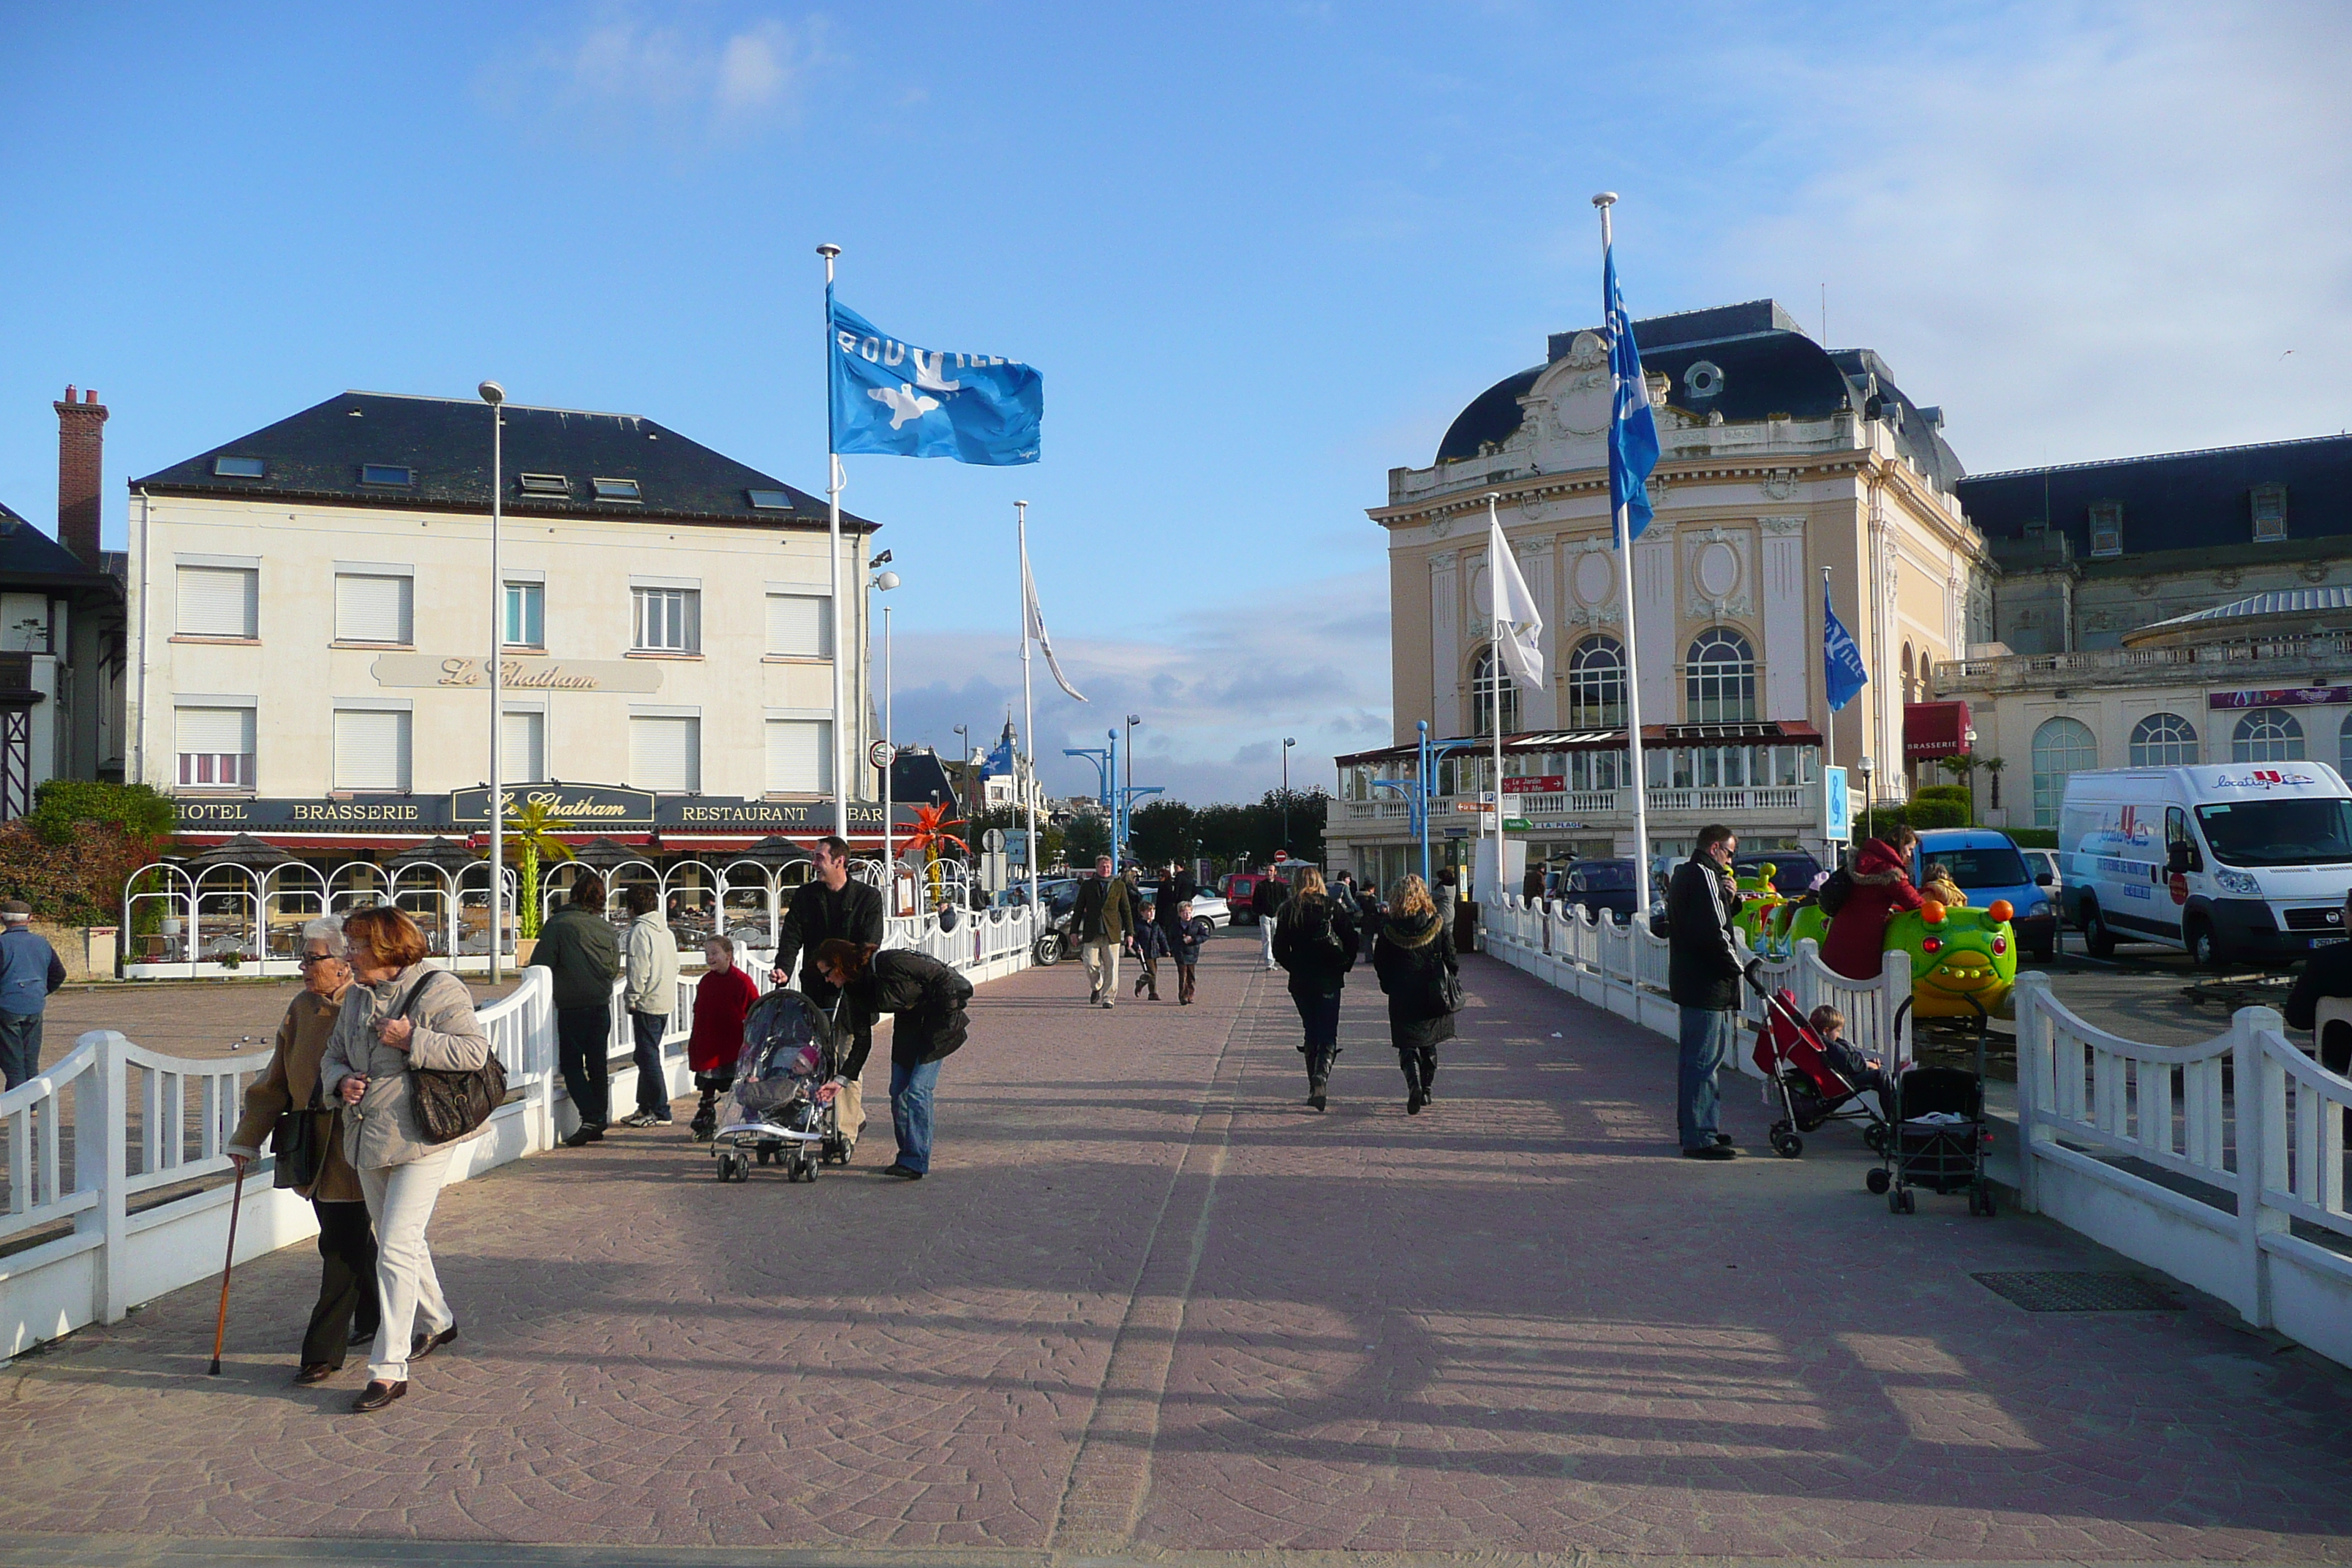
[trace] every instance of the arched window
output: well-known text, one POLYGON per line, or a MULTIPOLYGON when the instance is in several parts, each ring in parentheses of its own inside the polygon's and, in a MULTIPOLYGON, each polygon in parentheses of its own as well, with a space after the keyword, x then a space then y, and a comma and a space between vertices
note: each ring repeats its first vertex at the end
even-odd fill
MULTIPOLYGON (((1479 654, 1474 666, 1472 686, 1474 710, 1473 734, 1488 735, 1494 733, 1496 696, 1494 651, 1491 647, 1479 654)), ((1503 678, 1502 704, 1503 731, 1507 735, 1519 730, 1519 702, 1516 685, 1506 672, 1503 678)))
POLYGON ((2135 727, 2129 738, 2128 764, 2135 767, 2195 765, 2199 763, 2198 738, 2194 728, 2186 718, 2168 711, 2144 717, 2135 727))
POLYGON ((2073 772, 2093 769, 2098 766, 2095 736, 2084 723, 2070 717, 2055 717, 2045 721, 2036 730, 2032 745, 2032 792, 2036 827, 2057 827, 2064 793, 2066 776, 2073 772))
POLYGON ((1724 722, 1752 721, 1756 717, 1756 680, 1754 654, 1748 639, 1734 628, 1717 626, 1704 632, 1690 645, 1685 660, 1686 722, 1724 722))
POLYGON ((1613 728, 1625 723, 1624 661, 1622 645, 1612 637, 1593 635, 1579 644, 1571 655, 1568 678, 1569 725, 1573 728, 1613 728))
POLYGON ((1917 690, 1915 681, 1913 647, 1907 641, 1903 647, 1901 665, 1902 676, 1901 693, 1904 701, 1907 703, 1917 700, 1917 690))
POLYGON ((2298 761, 2305 759, 2305 737, 2300 723, 2292 714, 2278 709, 2260 709, 2248 713, 2238 722, 2232 741, 2232 762, 2241 763, 2298 761))

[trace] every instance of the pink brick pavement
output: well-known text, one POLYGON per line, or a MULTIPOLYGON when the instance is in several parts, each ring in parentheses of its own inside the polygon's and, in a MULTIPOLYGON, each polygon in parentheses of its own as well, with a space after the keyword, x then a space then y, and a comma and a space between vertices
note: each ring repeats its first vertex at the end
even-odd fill
MULTIPOLYGON (((446 1193, 434 1235, 464 1339, 419 1368, 410 1399, 373 1418, 347 1413, 360 1365, 319 1390, 287 1384, 316 1259, 289 1248, 240 1273, 226 1375, 207 1380, 212 1292, 197 1286, 6 1368, 0 1415, 0 1529, 22 1552, 47 1532, 740 1548, 809 1547, 925 1561, 1318 1550, 1837 1559, 2352 1561, 2352 1375, 2233 1328, 2217 1312, 2028 1316, 1969 1279, 1970 1270, 2122 1267, 2054 1225, 2010 1215, 1987 1223, 1931 1194, 1905 1220, 1861 1190, 1864 1158, 1851 1133, 1816 1137, 1803 1160, 1698 1165, 1672 1157, 1670 1047, 1483 959, 1432 1110, 1408 1120, 1369 973, 1350 990, 1332 1111, 1305 1110, 1292 1014, 1246 936, 1213 944, 1200 1005, 1087 1010, 1075 965, 984 987, 970 1046, 943 1074, 938 1173, 919 1186, 885 1183, 886 1123, 850 1173, 721 1187, 679 1133, 641 1133, 511 1166, 446 1193)), ((1732 1090, 1729 1126, 1752 1145, 1764 1123, 1751 1091, 1732 1090)))

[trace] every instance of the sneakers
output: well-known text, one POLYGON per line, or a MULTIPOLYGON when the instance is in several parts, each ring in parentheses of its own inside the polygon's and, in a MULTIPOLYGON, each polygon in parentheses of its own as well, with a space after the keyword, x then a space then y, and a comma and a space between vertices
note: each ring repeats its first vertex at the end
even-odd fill
POLYGON ((690 1130, 693 1141, 706 1143, 711 1142, 715 1134, 716 1121, 715 1116, 698 1116, 691 1124, 690 1130))
POLYGON ((665 1116, 657 1116, 645 1110, 640 1110, 621 1120, 619 1124, 625 1128, 642 1129, 664 1123, 671 1120, 665 1116))
POLYGON ((1681 1151, 1682 1158, 1708 1161, 1727 1161, 1738 1158, 1738 1152, 1727 1142, 1719 1142, 1706 1145, 1695 1148, 1685 1148, 1681 1151))

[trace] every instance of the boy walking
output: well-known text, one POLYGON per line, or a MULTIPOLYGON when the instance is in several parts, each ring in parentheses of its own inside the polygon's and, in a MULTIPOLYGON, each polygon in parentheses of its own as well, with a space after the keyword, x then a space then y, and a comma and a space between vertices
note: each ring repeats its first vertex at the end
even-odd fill
POLYGON ((1173 931, 1171 953, 1178 966, 1180 1005, 1191 1005, 1194 999, 1197 967, 1202 944, 1212 932, 1212 924, 1204 918, 1194 918, 1191 902, 1187 900, 1178 906, 1178 920, 1173 931))

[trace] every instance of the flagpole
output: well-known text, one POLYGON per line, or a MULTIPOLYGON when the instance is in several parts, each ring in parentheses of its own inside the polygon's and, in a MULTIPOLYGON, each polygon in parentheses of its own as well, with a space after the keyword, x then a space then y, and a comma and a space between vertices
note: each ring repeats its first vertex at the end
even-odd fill
MULTIPOLYGON (((1646 803, 1639 697, 1629 507, 1622 504, 1615 508, 1612 527, 1619 549, 1621 599, 1624 619, 1625 700, 1637 887, 1646 908, 1650 888, 1646 803)), ((1617 198, 1613 193, 1601 193, 1591 199, 1600 214, 1605 268, 1613 237, 1610 210, 1617 198)), ((1612 305, 1604 287, 1604 322, 1608 322, 1612 305)), ((1637 389, 1643 397, 1648 397, 1646 386, 1637 389)))
MULTIPOLYGON (((1490 643, 1490 660, 1494 694, 1494 865, 1496 888, 1478 890, 1481 902, 1490 902, 1503 891, 1506 879, 1503 818, 1503 684, 1506 678, 1500 656, 1502 562, 1497 558, 1488 562, 1490 643)), ((1489 491, 1486 499, 1489 513, 1490 558, 1508 544, 1500 539, 1496 493, 1489 491)))
MULTIPOLYGON (((1038 870, 1042 847, 1038 834, 1035 798, 1034 701, 1031 679, 1030 619, 1028 590, 1029 575, 1025 540, 1025 500, 1015 500, 1021 602, 1021 658, 1024 700, 1024 741, 1027 744, 1030 779, 1023 793, 1027 811, 1027 864, 1029 886, 1029 908, 1034 919, 1038 914, 1038 870)), ((1020 769, 1015 765, 1016 787, 1020 787, 1020 769)))
POLYGON ((846 842, 850 831, 846 794, 848 770, 844 764, 845 730, 842 592, 842 539, 839 500, 843 475, 835 450, 836 437, 834 426, 832 374, 832 300, 839 247, 827 243, 816 247, 825 267, 826 402, 828 431, 828 521, 831 640, 832 758, 835 833, 846 842))
MULTIPOLYGON (((1835 710, 1827 706, 1828 700, 1827 682, 1828 669, 1824 660, 1824 686, 1825 717, 1824 736, 1826 748, 1825 767, 1836 766, 1835 739, 1834 735, 1835 710)), ((1824 596, 1825 615, 1830 602, 1832 567, 1825 565, 1821 570, 1824 596)), ((1825 624, 1824 636, 1826 640, 1827 628, 1825 624)))

